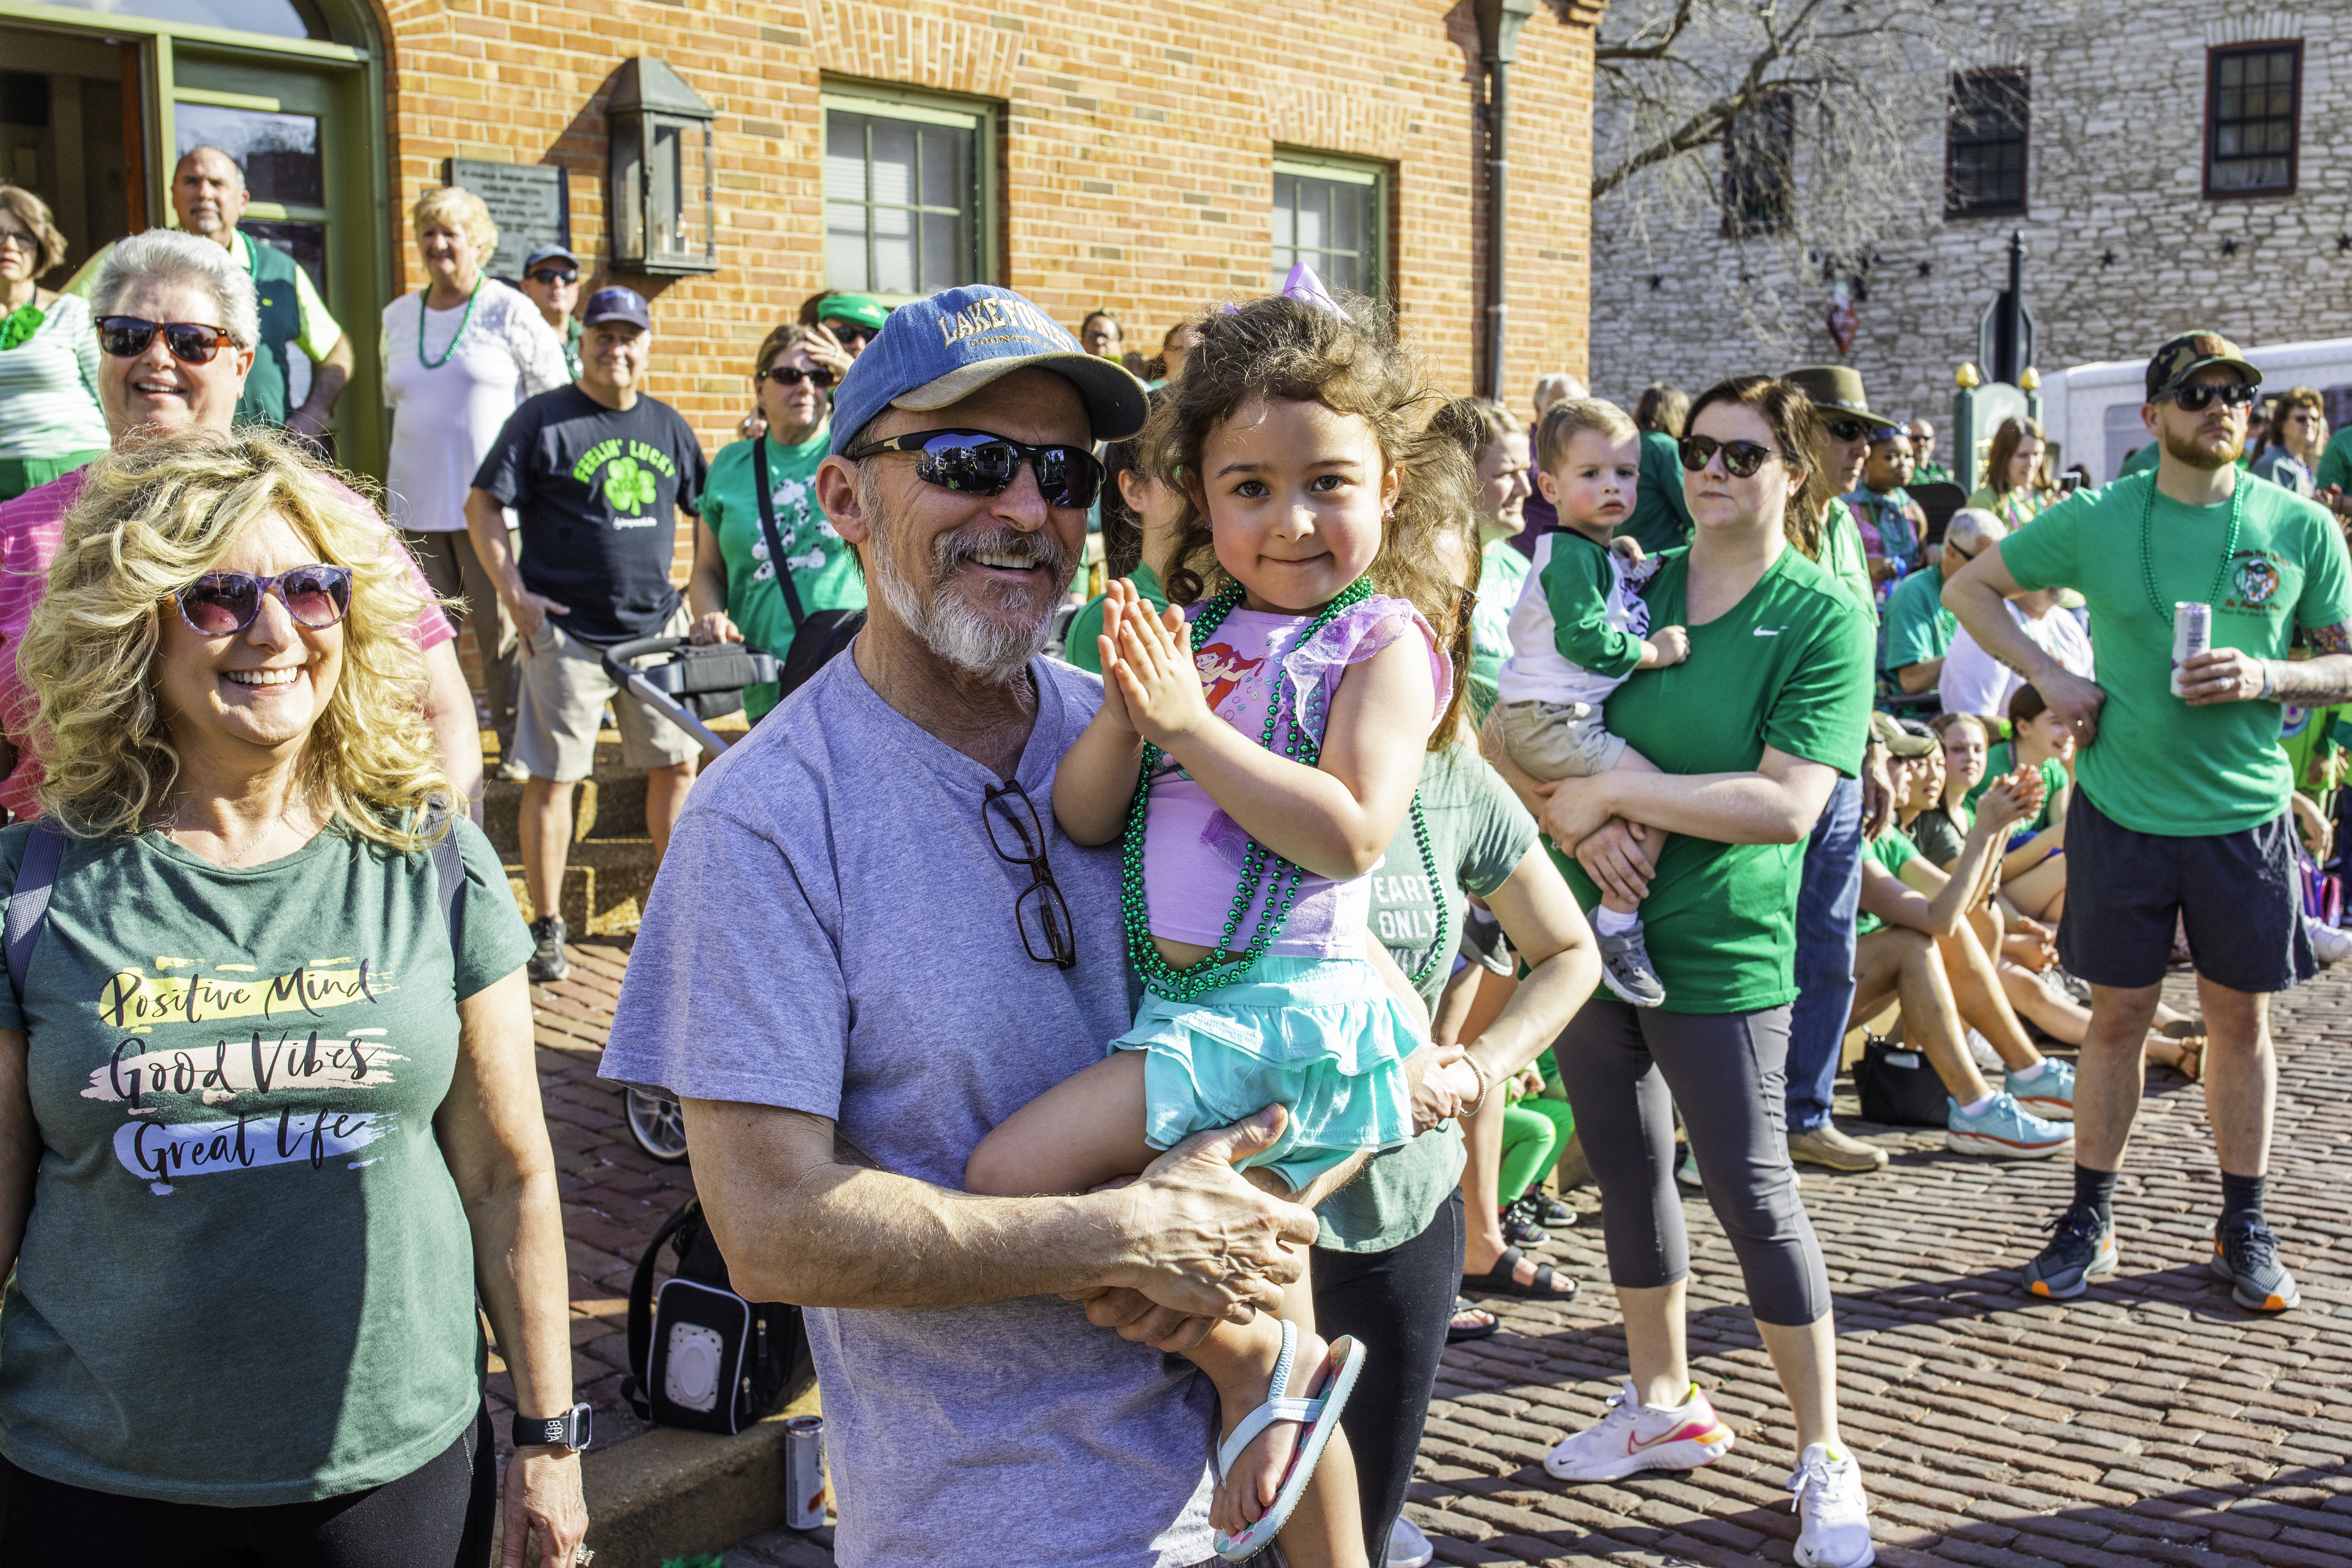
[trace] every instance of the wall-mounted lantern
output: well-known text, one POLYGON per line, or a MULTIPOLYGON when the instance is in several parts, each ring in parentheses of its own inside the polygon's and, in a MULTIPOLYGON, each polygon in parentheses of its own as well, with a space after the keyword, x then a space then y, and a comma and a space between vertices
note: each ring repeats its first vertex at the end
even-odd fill
POLYGON ((657 57, 636 57, 623 63, 606 106, 610 155, 609 194, 612 266, 617 270, 662 275, 713 273, 719 269, 716 244, 712 140, 713 110, 657 57))

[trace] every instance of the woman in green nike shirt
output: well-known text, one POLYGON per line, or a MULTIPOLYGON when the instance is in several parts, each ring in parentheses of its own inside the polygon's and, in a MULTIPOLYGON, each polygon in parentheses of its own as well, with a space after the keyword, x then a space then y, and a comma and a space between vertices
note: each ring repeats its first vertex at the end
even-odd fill
POLYGON ((1612 1277, 1625 1320, 1631 1372, 1624 1392, 1596 1425, 1560 1442, 1545 1463, 1561 1479, 1618 1478, 1640 1468, 1693 1468, 1727 1452, 1732 1438, 1691 1381, 1682 1332, 1690 1255, 1673 1171, 1673 1108, 1678 1104, 1712 1205, 1738 1254, 1755 1319, 1795 1416, 1801 1560, 1848 1568, 1868 1560, 1867 1520, 1858 1466, 1839 1443, 1831 1288, 1787 1152, 1783 1105, 1802 847, 1839 775, 1853 771, 1867 739, 1873 637, 1869 617, 1828 574, 1792 546, 1797 519, 1820 513, 1816 415, 1802 391, 1765 377, 1739 377, 1697 398, 1679 451, 1695 536, 1688 552, 1670 552, 1647 592, 1654 619, 1689 628, 1687 661, 1635 674, 1609 701, 1609 726, 1662 772, 1613 772, 1554 785, 1538 816, 1556 846, 1574 850, 1570 880, 1588 907, 1604 885, 1641 901, 1667 1002, 1640 1010, 1603 994, 1586 1003, 1555 1051, 1601 1194, 1612 1277), (1667 835, 1653 859, 1650 829, 1667 835))
MULTIPOLYGON (((866 584, 849 547, 826 520, 817 501, 813 476, 829 450, 830 391, 836 375, 818 356, 811 329, 794 323, 777 327, 763 341, 751 378, 765 433, 723 447, 712 461, 704 491, 687 596, 694 615, 693 642, 742 641, 783 659, 793 642, 795 623, 775 575, 789 570, 803 614, 835 608, 859 610, 866 606, 866 584), (770 499, 768 512, 785 559, 774 561, 760 502, 759 478, 763 465, 770 499)), ((744 712, 755 723, 780 700, 773 683, 751 686, 744 693, 744 712)))

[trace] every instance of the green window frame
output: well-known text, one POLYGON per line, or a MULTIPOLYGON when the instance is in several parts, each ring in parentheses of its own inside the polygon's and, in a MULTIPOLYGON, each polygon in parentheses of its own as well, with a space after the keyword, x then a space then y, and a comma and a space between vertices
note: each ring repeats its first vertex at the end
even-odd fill
POLYGON ((900 89, 827 82, 820 94, 824 117, 824 267, 827 288, 871 294, 894 306, 943 289, 995 279, 997 113, 993 104, 900 89))
POLYGON ((1276 150, 1273 160, 1271 279, 1277 288, 1297 262, 1306 261, 1329 287, 1382 299, 1387 294, 1391 174, 1387 164, 1307 151, 1276 150))

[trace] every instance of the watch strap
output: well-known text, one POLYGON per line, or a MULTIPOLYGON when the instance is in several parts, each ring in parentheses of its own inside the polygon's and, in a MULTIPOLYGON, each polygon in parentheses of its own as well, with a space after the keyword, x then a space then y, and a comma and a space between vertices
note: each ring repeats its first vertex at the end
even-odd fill
POLYGON ((516 1448, 547 1446, 560 1447, 573 1452, 583 1450, 589 1444, 591 1408, 583 1403, 576 1405, 562 1415, 549 1418, 531 1418, 517 1414, 511 1419, 510 1433, 516 1448))

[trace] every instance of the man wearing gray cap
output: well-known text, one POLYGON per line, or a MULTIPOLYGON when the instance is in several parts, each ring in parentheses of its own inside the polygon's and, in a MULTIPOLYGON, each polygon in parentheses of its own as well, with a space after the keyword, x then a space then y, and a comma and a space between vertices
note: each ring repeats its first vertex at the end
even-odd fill
POLYGON ((1280 1201, 1241 1181, 1231 1163, 1270 1140, 1265 1116, 1187 1140, 1125 1189, 1072 1197, 989 1199, 961 1191, 968 1155, 992 1126, 1098 1057, 1129 1020, 1117 847, 1080 848, 1061 833, 1049 805, 1057 762, 1101 703, 1100 679, 1040 654, 1082 555, 1086 513, 1102 481, 1092 443, 1130 435, 1143 423, 1143 387, 1117 363, 1087 354, 1045 312, 1004 289, 971 285, 899 307, 836 392, 831 452, 816 479, 823 510, 856 551, 873 592, 859 637, 709 770, 694 788, 646 911, 601 1071, 680 1097, 701 1193, 736 1286, 751 1298, 803 1303, 824 1395, 843 1562, 877 1568, 961 1563, 1178 1568, 1212 1558, 1207 1453, 1217 1414, 1212 1387, 1167 1350, 1195 1345, 1213 1320, 1270 1308, 1303 1268, 1324 1185, 1280 1201))

